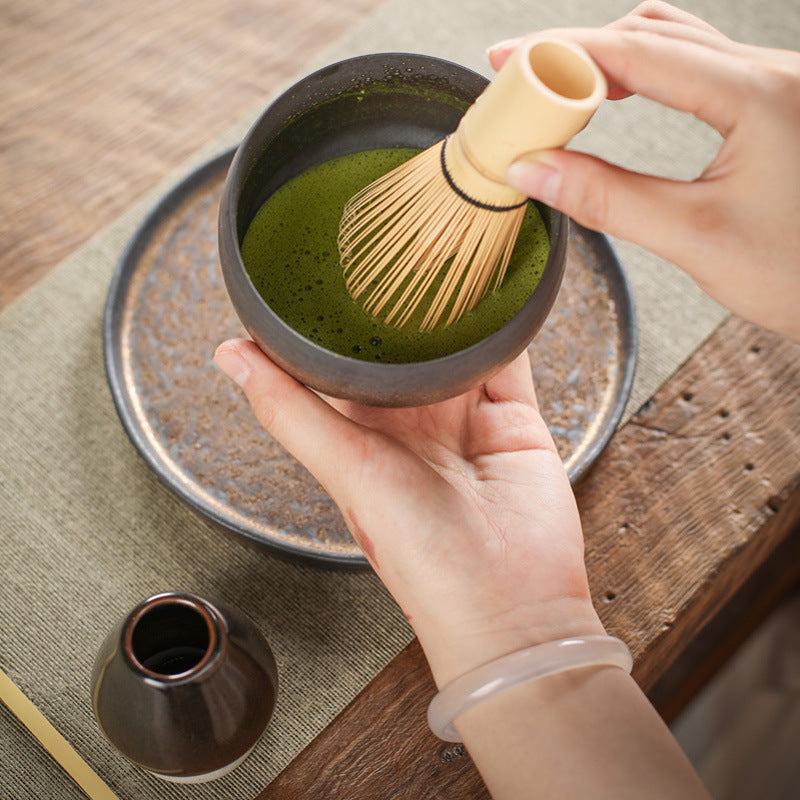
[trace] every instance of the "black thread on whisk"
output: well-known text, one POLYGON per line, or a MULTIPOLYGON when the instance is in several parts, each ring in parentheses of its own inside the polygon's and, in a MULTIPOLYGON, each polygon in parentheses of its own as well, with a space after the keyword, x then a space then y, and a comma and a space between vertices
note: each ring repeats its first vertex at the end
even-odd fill
POLYGON ((467 194, 457 186, 446 167, 445 156, 445 148, 449 137, 446 137, 442 143, 440 154, 440 162, 442 171, 451 189, 460 197, 471 204, 481 209, 496 212, 503 212, 515 210, 524 207, 528 202, 528 198, 519 203, 507 206, 499 206, 486 203, 477 200, 467 194))

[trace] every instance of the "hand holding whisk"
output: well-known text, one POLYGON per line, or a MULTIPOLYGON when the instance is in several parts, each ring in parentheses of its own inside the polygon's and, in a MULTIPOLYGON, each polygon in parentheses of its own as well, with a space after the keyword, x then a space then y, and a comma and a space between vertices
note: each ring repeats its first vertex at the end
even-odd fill
POLYGON ((421 304, 426 303, 420 329, 433 329, 445 315, 445 326, 453 323, 502 283, 527 206, 527 198, 503 182, 507 167, 525 153, 562 146, 583 128, 607 94, 606 82, 598 67, 578 44, 548 36, 536 35, 524 39, 485 90, 468 109, 454 133, 370 184, 346 203, 337 242, 348 292, 373 316, 385 314, 383 322, 398 327, 406 325, 421 304))

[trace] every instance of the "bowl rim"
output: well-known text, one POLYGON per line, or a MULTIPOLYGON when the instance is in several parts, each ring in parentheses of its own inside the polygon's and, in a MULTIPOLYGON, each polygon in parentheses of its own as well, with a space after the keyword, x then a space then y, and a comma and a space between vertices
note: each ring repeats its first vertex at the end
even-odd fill
POLYGON ((430 359, 406 363, 366 361, 329 349, 302 335, 272 309, 254 285, 242 260, 238 230, 238 210, 243 186, 265 146, 255 147, 263 128, 274 127, 276 136, 287 122, 274 126, 273 117, 302 90, 339 69, 396 60, 404 63, 433 64, 442 69, 457 71, 463 77, 488 86, 488 79, 474 70, 446 59, 414 53, 386 52, 355 56, 333 63, 303 77, 274 99, 255 120, 236 149, 225 183, 220 204, 218 233, 223 275, 236 311, 249 335, 285 370, 308 385, 327 394, 377 405, 421 405, 455 396, 484 381, 508 363, 526 348, 544 322, 554 302, 563 278, 569 223, 567 215, 532 200, 544 217, 549 215, 550 250, 538 284, 519 310, 503 325, 467 347, 430 359), (371 385, 366 392, 351 387, 376 381, 391 387, 404 383, 416 383, 424 377, 427 384, 445 369, 467 371, 472 375, 447 389, 435 387, 408 397, 398 397, 398 389, 380 390, 371 385), (296 348, 316 363, 316 375, 311 376, 291 360, 284 357, 275 344, 267 341, 261 329, 265 325, 282 340, 291 340, 296 348), (249 298, 260 309, 257 317, 243 314, 230 289, 228 273, 233 268, 243 279, 249 298), (329 361, 329 369, 319 369, 320 358, 329 361), (342 383, 352 389, 341 393, 334 388, 342 383), (234 260, 234 265, 224 263, 226 250, 234 260), (466 369, 476 363, 478 368, 466 369))

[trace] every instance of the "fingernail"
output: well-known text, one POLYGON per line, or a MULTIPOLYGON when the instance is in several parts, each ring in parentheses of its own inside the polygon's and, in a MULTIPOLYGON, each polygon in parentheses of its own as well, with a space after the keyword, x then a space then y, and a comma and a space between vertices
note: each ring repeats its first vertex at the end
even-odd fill
POLYGON ((490 58, 497 52, 507 49, 512 49, 521 41, 520 37, 516 37, 512 38, 509 38, 495 43, 488 47, 486 51, 487 56, 490 58))
POLYGON ((214 356, 214 362, 219 369, 228 377, 242 388, 246 383, 251 371, 250 365, 237 349, 223 344, 217 350, 214 356))
POLYGON ((511 187, 524 194, 548 205, 555 205, 558 201, 562 180, 562 172, 555 164, 537 156, 527 156, 510 164, 506 172, 506 181, 511 187))

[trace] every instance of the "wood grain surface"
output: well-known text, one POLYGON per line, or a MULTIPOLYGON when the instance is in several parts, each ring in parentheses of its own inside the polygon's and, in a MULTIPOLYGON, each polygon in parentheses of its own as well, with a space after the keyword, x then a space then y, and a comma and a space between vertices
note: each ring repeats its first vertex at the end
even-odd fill
MULTIPOLYGON (((377 5, 379 0, 231 0, 227 2, 172 0, 0 0, 0 308, 42 277, 62 259, 135 202, 189 156, 253 108, 377 5)), ((614 439, 577 491, 586 533, 588 567, 594 597, 607 628, 632 645, 637 681, 673 715, 753 626, 800 578, 800 474, 800 349, 733 318, 723 325, 614 439)), ((486 793, 464 749, 434 740, 423 717, 434 686, 418 645, 412 642, 260 796, 266 798, 482 798, 486 793)))
POLYGON ((328 727, 259 795, 258 800, 343 798, 355 799, 412 798, 416 800, 434 800, 438 798, 466 798, 480 800, 490 797, 463 745, 442 742, 436 738, 424 723, 427 705, 436 688, 419 646, 414 640, 337 717, 336 724, 328 727))
MULTIPOLYGON (((798 500, 800 477, 800 348, 732 317, 618 434, 578 493, 587 543, 587 560, 595 601, 608 628, 623 635, 637 658, 633 676, 648 691, 690 640, 724 605, 800 519, 798 500)), ((786 565, 799 576, 800 565, 786 565)))
POLYGON ((194 0, 190 3, 163 0, 0 0, 0 309, 90 237, 113 220, 186 159, 248 113, 345 32, 360 22, 380 0, 292 0, 194 0))

